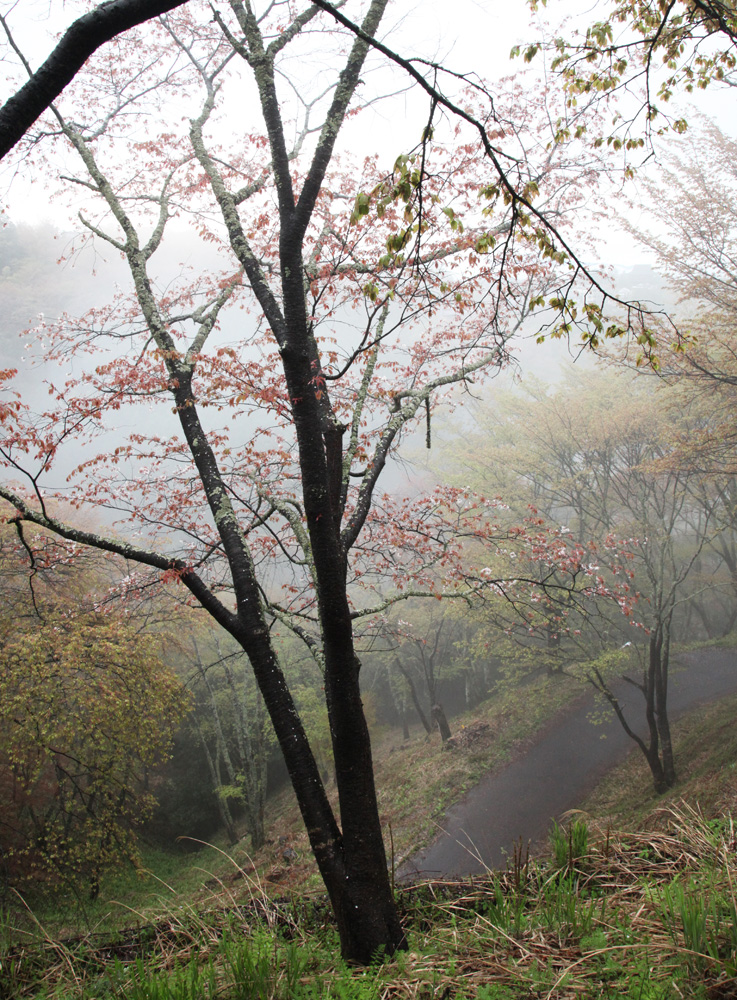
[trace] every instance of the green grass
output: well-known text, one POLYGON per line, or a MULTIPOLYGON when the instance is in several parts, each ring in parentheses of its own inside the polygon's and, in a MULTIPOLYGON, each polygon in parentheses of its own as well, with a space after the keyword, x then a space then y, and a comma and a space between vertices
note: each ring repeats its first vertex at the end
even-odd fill
MULTIPOLYGON (((438 881, 400 889, 398 901, 409 936, 411 950, 367 969, 352 969, 336 958, 339 948, 327 908, 319 897, 303 897, 299 903, 278 902, 253 887, 240 897, 215 894, 198 906, 177 906, 112 941, 93 933, 59 943, 37 930, 15 939, 8 914, 0 928, 0 997, 94 1000, 451 1000, 503 1000, 619 997, 641 1000, 729 997, 737 970, 737 911, 734 892, 737 870, 732 823, 709 821, 692 807, 671 807, 661 829, 600 837, 588 829, 585 852, 561 866, 535 861, 514 872, 494 873, 470 883, 438 881)), ((579 828, 578 846, 585 841, 579 828)))
POLYGON ((573 870, 577 862, 587 855, 589 830, 587 822, 581 818, 577 818, 565 828, 554 821, 550 834, 550 842, 552 849, 554 865, 559 870, 573 870))
MULTIPOLYGON (((335 930, 288 795, 280 798, 270 817, 274 839, 285 834, 300 853, 299 863, 285 869, 276 843, 251 860, 243 844, 227 850, 222 842, 179 855, 145 849, 142 873, 124 869, 106 881, 94 904, 64 892, 50 900, 31 899, 33 914, 12 896, 0 916, 0 1000, 32 998, 95 1000, 366 1000, 494 1000, 586 998, 664 1000, 679 997, 707 1000, 734 995, 737 976, 736 838, 729 814, 737 804, 737 696, 698 710, 673 726, 679 784, 670 798, 653 795, 648 769, 637 751, 599 787, 570 823, 552 827, 548 857, 538 861, 515 857, 510 871, 464 883, 438 882, 397 889, 411 951, 370 970, 352 970, 339 961, 335 930)), ((455 721, 461 738, 453 749, 418 735, 406 745, 392 732, 375 739, 382 813, 399 858, 434 832, 434 816, 484 772, 522 752, 536 730, 580 690, 555 677, 521 697, 510 695, 455 721), (479 724, 490 726, 484 742, 464 741, 464 733, 479 734, 479 724)))
POLYGON ((224 839, 216 838, 215 844, 199 845, 199 850, 174 852, 143 846, 140 852, 140 867, 125 861, 118 870, 106 874, 97 898, 91 901, 85 891, 79 892, 65 884, 41 895, 35 892, 33 886, 21 889, 22 897, 14 895, 12 908, 20 926, 29 927, 39 921, 47 933, 55 938, 63 938, 83 933, 111 933, 146 919, 157 910, 166 911, 174 902, 187 903, 212 894, 212 887, 226 891, 234 878, 238 879, 251 867, 245 846, 227 849, 224 839))

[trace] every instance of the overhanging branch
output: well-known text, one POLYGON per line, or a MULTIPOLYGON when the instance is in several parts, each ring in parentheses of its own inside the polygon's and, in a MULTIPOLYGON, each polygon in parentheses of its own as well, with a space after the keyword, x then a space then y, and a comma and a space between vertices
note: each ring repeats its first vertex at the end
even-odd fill
POLYGON ((33 73, 27 83, 0 108, 0 158, 4 157, 16 144, 73 79, 90 56, 100 47, 125 31, 183 5, 188 0, 107 0, 93 10, 79 18, 68 28, 57 45, 38 70, 33 73))
MULTIPOLYGON (((575 273, 566 287, 571 288, 580 273, 602 297, 602 310, 606 300, 627 310, 629 325, 632 312, 642 317, 650 312, 637 303, 628 302, 619 298, 604 287, 591 268, 586 265, 545 213, 518 191, 508 176, 501 162, 502 152, 494 147, 490 140, 484 123, 447 97, 418 70, 414 63, 418 61, 404 58, 343 14, 329 0, 314 0, 314 5, 328 13, 340 24, 401 68, 429 95, 433 103, 442 106, 454 116, 468 123, 477 133, 485 155, 491 162, 496 172, 499 184, 510 200, 513 212, 518 215, 521 209, 541 225, 543 231, 556 241, 573 264, 575 273)), ((445 68, 435 63, 426 63, 436 74, 445 68)))

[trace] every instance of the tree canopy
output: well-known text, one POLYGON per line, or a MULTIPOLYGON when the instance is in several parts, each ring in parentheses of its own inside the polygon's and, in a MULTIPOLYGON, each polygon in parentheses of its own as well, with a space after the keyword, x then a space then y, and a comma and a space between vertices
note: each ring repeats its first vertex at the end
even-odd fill
MULTIPOLYGON (((662 122, 678 132, 684 131, 688 125, 684 118, 669 119, 664 106, 676 94, 706 88, 714 82, 731 83, 737 59, 737 18, 733 5, 715 0, 614 0, 596 5, 596 13, 603 15, 587 27, 582 36, 560 36, 555 40, 552 69, 561 72, 572 103, 583 95, 626 95, 627 100, 612 105, 614 131, 607 140, 619 147, 633 148, 650 139, 662 122), (645 138, 633 127, 643 117, 645 138)), ((526 60, 534 58, 541 45, 533 44, 523 52, 526 60)), ((530 5, 537 8, 537 0, 530 5)))
POLYGON ((190 702, 183 686, 161 660, 162 636, 140 634, 141 622, 102 602, 95 607, 92 595, 100 586, 99 569, 83 556, 40 536, 23 536, 27 548, 14 543, 7 527, 2 534, 4 591, 13 608, 0 616, 0 799, 2 818, 0 826, 5 878, 15 883, 87 885, 94 895, 102 872, 123 858, 137 858, 135 831, 154 806, 150 777, 154 765, 166 757, 174 732, 190 702), (32 548, 35 560, 29 568, 26 556, 32 548))
MULTIPOLYGON (((21 529, 33 523, 78 545, 95 547, 140 565, 120 585, 124 596, 151 584, 145 572, 183 587, 247 654, 288 767, 315 855, 336 912, 345 957, 362 961, 405 944, 391 892, 373 781, 370 741, 360 692, 356 629, 398 601, 505 585, 491 577, 484 548, 505 544, 510 532, 495 517, 499 502, 450 487, 401 496, 384 494, 378 484, 404 434, 423 426, 429 441, 431 414, 452 386, 479 385, 505 363, 507 346, 534 302, 569 280, 566 257, 554 245, 600 168, 596 157, 576 156, 557 143, 549 93, 523 103, 519 84, 490 100, 486 90, 468 92, 473 121, 445 131, 425 122, 417 149, 400 156, 388 172, 375 161, 342 162, 335 156, 337 136, 353 109, 369 52, 388 0, 363 5, 360 37, 338 31, 317 6, 266 5, 232 1, 227 15, 189 4, 118 39, 96 55, 44 121, 43 157, 62 157, 65 181, 82 197, 80 218, 88 233, 127 260, 131 285, 114 301, 79 318, 45 322, 40 335, 49 373, 49 404, 40 414, 12 393, 9 371, 0 450, 9 476, 0 489, 21 529), (322 672, 339 803, 336 816, 280 660, 276 636, 285 628, 304 645, 322 672), (216 265, 207 273, 162 280, 157 270, 160 250, 186 222, 219 251, 216 265), (119 533, 90 530, 74 515, 58 517, 49 503, 56 495, 80 510, 115 511, 119 533), (294 69, 318 47, 333 50, 342 69, 308 82, 294 69), (82 444, 86 452, 62 489, 54 481, 65 453, 82 444), (469 575, 463 536, 476 537, 481 567, 469 575), (261 120, 241 120, 232 110, 245 92, 261 120), (488 162, 506 165, 490 185, 488 162), (296 72, 290 99, 283 80, 296 72)), ((535 575, 508 580, 509 592, 547 586, 554 562, 557 588, 588 578, 581 551, 533 521, 514 527, 515 545, 535 551, 535 575)))

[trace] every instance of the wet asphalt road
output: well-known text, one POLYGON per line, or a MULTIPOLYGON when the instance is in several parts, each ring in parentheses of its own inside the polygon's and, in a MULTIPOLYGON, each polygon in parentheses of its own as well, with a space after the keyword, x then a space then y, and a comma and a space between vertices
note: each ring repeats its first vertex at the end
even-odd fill
MULTIPOLYGON (((428 848, 400 867, 398 877, 419 877, 464 876, 483 872, 487 868, 503 868, 516 843, 540 840, 549 829, 552 819, 579 805, 608 769, 620 762, 635 747, 613 715, 602 725, 593 726, 587 718, 593 706, 593 696, 587 694, 549 724, 533 747, 505 768, 486 777, 447 813, 441 825, 444 831, 428 848)), ((687 710, 737 690, 737 650, 711 649, 683 655, 672 662, 669 684, 669 717, 673 720, 687 710)), ((624 685, 617 693, 632 709, 626 713, 634 730, 644 736, 645 727, 641 693, 624 685)))

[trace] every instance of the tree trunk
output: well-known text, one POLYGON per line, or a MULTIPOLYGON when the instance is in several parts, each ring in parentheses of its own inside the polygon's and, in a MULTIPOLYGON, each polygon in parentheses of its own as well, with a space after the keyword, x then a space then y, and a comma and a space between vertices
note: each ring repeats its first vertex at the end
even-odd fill
POLYGON ((447 719, 442 705, 438 702, 432 706, 432 717, 440 732, 442 743, 451 738, 451 733, 447 719))
POLYGON ((345 871, 339 890, 341 899, 336 904, 336 914, 344 956, 364 964, 373 960, 380 954, 390 954, 407 946, 405 935, 399 920, 389 880, 386 856, 378 810, 368 727, 365 720, 358 683, 358 661, 349 677, 340 679, 340 700, 333 714, 333 747, 341 814, 345 871))
POLYGON ((654 748, 650 747, 643 750, 646 759, 652 775, 654 791, 658 794, 662 794, 666 792, 669 787, 658 751, 657 747, 654 748))
POLYGON ((423 710, 414 683, 410 674, 403 665, 399 659, 395 656, 395 663, 405 679, 413 705, 424 728, 428 735, 432 732, 432 727, 423 710))
POLYGON ((655 704, 658 733, 660 743, 663 779, 667 788, 673 787, 677 779, 674 763, 672 743, 667 708, 668 672, 669 664, 670 630, 668 621, 664 626, 659 641, 651 642, 650 655, 654 681, 655 704))
POLYGON ((264 814, 263 809, 253 809, 248 812, 249 833, 251 844, 251 849, 255 852, 259 850, 265 843, 266 839, 265 835, 264 814))
POLYGON ((403 740, 407 742, 410 738, 410 734, 407 710, 406 708, 406 704, 403 702, 401 710, 402 723, 403 735, 403 740))
POLYGON ((235 825, 226 800, 220 793, 222 785, 219 773, 219 761, 214 761, 204 736, 198 724, 198 730, 202 747, 212 779, 220 818, 225 829, 229 845, 234 846, 239 840, 235 825))
POLYGON ((255 643, 254 629, 248 626, 240 638, 252 664, 286 763, 316 861, 324 881, 337 922, 343 958, 349 961, 367 965, 380 954, 391 954, 407 945, 391 890, 377 804, 369 737, 358 686, 358 662, 354 657, 353 669, 341 672, 336 678, 326 671, 326 695, 329 705, 338 791, 343 829, 339 829, 326 794, 315 759, 270 642, 269 630, 265 628, 255 643))
MULTIPOLYGON (((339 128, 359 80, 369 46, 356 39, 342 71, 310 170, 299 197, 295 199, 272 67, 257 68, 256 77, 267 128, 277 184, 280 226, 279 239, 282 317, 274 313, 280 329, 273 331, 279 346, 299 458, 304 516, 310 543, 310 558, 322 635, 326 702, 329 718, 342 830, 338 829, 298 716, 284 732, 275 726, 282 748, 290 752, 297 745, 293 735, 299 732, 299 764, 309 758, 313 779, 295 775, 294 785, 311 814, 305 816, 309 836, 335 912, 344 959, 364 963, 407 946, 390 885, 375 788, 370 740, 359 689, 360 664, 353 645, 353 623, 347 589, 348 550, 360 530, 360 519, 344 538, 340 530, 345 500, 342 438, 344 430, 331 406, 327 388, 317 381, 323 369, 306 303, 304 283, 304 239, 339 128), (321 822, 313 822, 312 805, 318 806, 321 822)), ((388 0, 371 0, 362 28, 369 35, 375 34, 388 0)), ((250 21, 256 51, 263 46, 255 19, 250 21)), ((262 684, 270 684, 263 672, 259 682, 273 722, 275 714, 262 684)))
POLYGON ((622 705, 597 668, 593 667, 588 678, 590 682, 609 702, 625 732, 639 747, 647 762, 652 775, 655 792, 661 794, 670 787, 660 754, 660 735, 656 716, 654 674, 652 667, 654 650, 659 644, 654 634, 650 640, 648 664, 641 683, 626 676, 622 678, 641 691, 645 699, 645 714, 649 732, 649 737, 647 742, 632 729, 625 716, 622 705))

